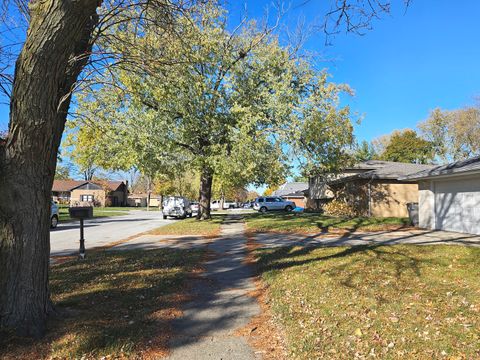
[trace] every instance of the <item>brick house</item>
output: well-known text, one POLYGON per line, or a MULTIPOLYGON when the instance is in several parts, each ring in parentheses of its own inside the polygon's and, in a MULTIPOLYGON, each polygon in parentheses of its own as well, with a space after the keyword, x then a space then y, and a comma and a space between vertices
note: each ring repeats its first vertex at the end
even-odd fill
POLYGON ((71 205, 85 205, 90 204, 94 206, 127 206, 128 192, 128 183, 121 181, 88 181, 66 180, 55 180, 52 189, 52 196, 54 201, 71 205))
POLYGON ((305 208, 306 202, 305 191, 309 190, 308 189, 308 183, 304 182, 287 182, 279 187, 277 190, 272 193, 272 196, 277 196, 281 197, 286 200, 293 201, 297 207, 305 208))
POLYGON ((418 202, 419 188, 417 180, 401 180, 402 177, 422 171, 431 169, 435 166, 374 160, 370 160, 345 169, 342 173, 331 177, 326 181, 322 181, 320 177, 316 179, 311 179, 308 194, 308 207, 313 210, 321 209, 322 205, 334 199, 345 202, 355 209, 359 215, 379 217, 408 217, 406 204, 412 202, 418 202))

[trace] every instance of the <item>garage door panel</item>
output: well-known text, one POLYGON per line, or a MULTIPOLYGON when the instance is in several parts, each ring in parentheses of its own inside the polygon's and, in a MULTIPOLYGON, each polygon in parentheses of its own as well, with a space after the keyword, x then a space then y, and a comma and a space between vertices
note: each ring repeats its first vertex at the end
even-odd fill
POLYGON ((437 229, 452 231, 480 234, 480 177, 475 179, 448 181, 440 181, 435 183, 435 216, 437 229))

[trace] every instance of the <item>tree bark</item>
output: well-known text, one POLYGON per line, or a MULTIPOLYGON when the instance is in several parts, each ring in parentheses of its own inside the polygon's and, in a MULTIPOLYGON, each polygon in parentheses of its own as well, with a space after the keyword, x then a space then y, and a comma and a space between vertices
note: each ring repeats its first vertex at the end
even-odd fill
POLYGON ((201 172, 199 202, 199 208, 197 216, 197 220, 206 220, 211 218, 211 200, 213 177, 213 172, 211 168, 207 166, 204 166, 201 172))
POLYGON ((48 279, 50 246, 49 241, 50 209, 51 190, 54 177, 58 151, 71 99, 71 90, 87 60, 91 47, 92 32, 97 21, 97 8, 100 4, 99 0, 31 0, 30 5, 30 24, 25 43, 16 63, 10 110, 9 132, 5 143, 0 148, 0 263, 0 328, 14 331, 20 335, 38 337, 44 335, 46 318, 51 308, 49 296, 48 279))

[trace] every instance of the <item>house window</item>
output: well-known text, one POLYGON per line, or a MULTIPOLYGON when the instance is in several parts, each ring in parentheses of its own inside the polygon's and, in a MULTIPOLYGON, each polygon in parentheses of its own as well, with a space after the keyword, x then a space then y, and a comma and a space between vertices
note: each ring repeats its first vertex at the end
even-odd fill
POLYGON ((81 195, 80 197, 80 201, 85 202, 93 202, 94 196, 92 195, 81 195))

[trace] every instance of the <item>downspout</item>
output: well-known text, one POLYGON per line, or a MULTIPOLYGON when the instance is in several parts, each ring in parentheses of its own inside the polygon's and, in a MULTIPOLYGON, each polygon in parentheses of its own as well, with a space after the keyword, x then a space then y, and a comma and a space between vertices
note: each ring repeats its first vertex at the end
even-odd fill
POLYGON ((372 216, 371 205, 371 181, 372 181, 371 179, 368 183, 368 217, 370 217, 372 216))

